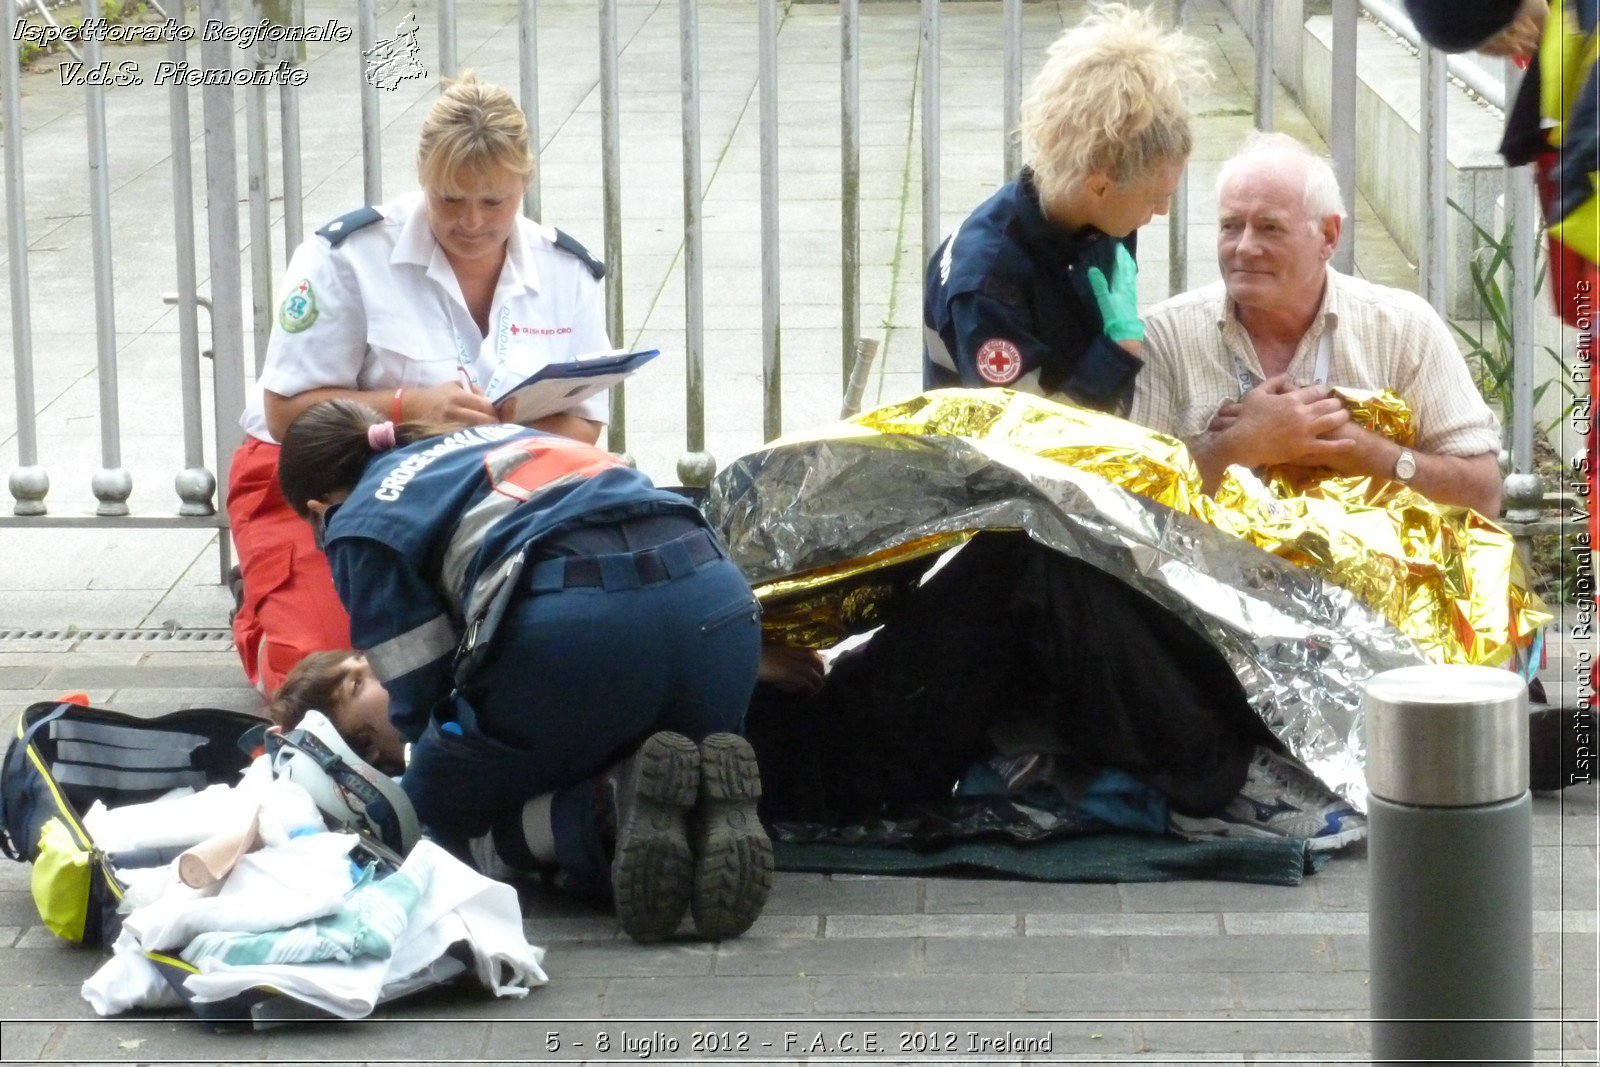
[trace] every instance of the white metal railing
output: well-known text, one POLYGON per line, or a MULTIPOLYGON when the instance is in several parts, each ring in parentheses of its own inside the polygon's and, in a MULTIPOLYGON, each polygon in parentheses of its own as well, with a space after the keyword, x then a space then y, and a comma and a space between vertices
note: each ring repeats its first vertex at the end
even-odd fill
MULTIPOLYGON (((126 505, 133 485, 123 464, 116 341, 117 258, 110 244, 104 86, 85 87, 101 463, 91 477, 95 517, 53 511, 39 443, 27 239, 23 104, 16 47, 8 41, 0 74, 3 109, 8 268, 15 385, 17 462, 8 481, 15 504, 0 525, 226 526, 214 499, 240 435, 236 421, 245 401, 247 347, 258 370, 272 318, 272 292, 278 271, 270 211, 275 187, 284 201, 281 236, 285 255, 304 236, 300 87, 207 85, 200 90, 207 296, 200 295, 189 91, 174 83, 166 99, 173 180, 170 225, 174 243, 183 462, 174 482, 180 505, 173 513, 132 513, 126 505), (237 97, 243 96, 244 167, 249 199, 241 232, 237 97), (198 311, 209 308, 211 394, 205 397, 198 311), (279 139, 274 148, 268 127, 275 93, 279 139), (241 250, 248 247, 249 278, 241 267, 241 250)), ((706 445, 704 336, 706 303, 700 84, 700 0, 679 0, 686 404, 679 476, 687 484, 705 484, 715 467, 706 445)), ((762 433, 767 440, 783 431, 783 299, 780 286, 779 33, 788 14, 779 0, 757 0, 750 45, 758 57, 762 433)), ((859 0, 840 0, 840 313, 841 391, 848 389, 863 351, 861 244, 862 166, 860 70, 862 14, 859 0)), ((620 121, 618 0, 597 0, 603 256, 610 268, 605 315, 613 338, 627 336, 623 281, 628 265, 620 192, 624 149, 620 121)), ((920 0, 920 249, 924 264, 942 235, 940 194, 941 6, 937 0, 920 0)), ((1356 21, 1362 6, 1406 33, 1384 0, 1333 0, 1333 117, 1330 138, 1336 172, 1346 190, 1354 190, 1356 21)), ((1427 211, 1421 289, 1443 308, 1443 136, 1446 63, 1425 47, 1418 64, 1426 83, 1427 211)), ((1515 414, 1511 437, 1515 476, 1532 476, 1531 242, 1524 240, 1514 302, 1519 322, 1515 414)), ((362 187, 369 203, 384 199, 382 96, 353 63, 351 87, 359 94, 362 187)), ((1004 51, 1000 106, 1005 131, 1015 130, 1022 87, 1023 3, 1005 0, 994 7, 1004 51)), ((518 0, 519 94, 539 142, 538 0, 518 0)), ((267 17, 304 22, 304 0, 251 3, 199 0, 198 18, 226 22, 267 17)), ((1271 126, 1273 3, 1258 5, 1255 112, 1258 125, 1271 126)), ((216 70, 234 67, 238 48, 224 40, 168 41, 167 60, 216 70)), ((1167 280, 1172 291, 1188 288, 1187 188, 1173 200, 1167 280)), ((454 0, 437 0, 440 71, 457 70, 457 12, 454 0)), ((1514 171, 1507 176, 1508 201, 1519 235, 1534 232, 1531 182, 1514 171)), ((353 11, 358 49, 368 53, 378 44, 377 0, 359 0, 353 11)), ((250 56, 257 69, 300 61, 294 47, 263 40, 250 56)), ((627 393, 614 391, 610 445, 621 452, 629 440, 627 393)), ((1000 174, 1012 175, 1020 164, 1014 138, 1006 134, 993 146, 1000 174)), ((1447 68, 1489 100, 1493 90, 1477 68, 1447 68)), ((1355 233, 1352 219, 1335 264, 1350 269, 1355 233)), ((543 193, 539 179, 528 190, 525 209, 538 216, 543 193)), ((193 13, 185 0, 170 0, 165 14, 182 21, 193 13)), ((2 0, 8 28, 27 5, 2 0)), ((1173 18, 1186 19, 1188 3, 1171 2, 1173 18)), ((100 46, 90 41, 85 58, 95 63, 100 46)), ((97 0, 86 0, 85 15, 98 13, 97 0)), ((226 567, 227 537, 219 538, 226 567)))

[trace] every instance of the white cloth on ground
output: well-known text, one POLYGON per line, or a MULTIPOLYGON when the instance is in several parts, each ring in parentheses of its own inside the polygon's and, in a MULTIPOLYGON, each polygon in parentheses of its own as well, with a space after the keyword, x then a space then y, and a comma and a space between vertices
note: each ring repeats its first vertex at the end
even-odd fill
POLYGON ((156 901, 134 911, 124 921, 124 926, 133 930, 144 950, 163 951, 184 947, 202 933, 218 931, 251 933, 286 928, 337 912, 354 881, 348 855, 358 840, 356 835, 323 832, 299 836, 278 847, 262 849, 242 857, 229 876, 212 891, 193 890, 174 879, 167 892, 156 901))
POLYGON ((113 955, 84 982, 81 988, 82 995, 99 1016, 110 1016, 137 1009, 161 1009, 183 1007, 183 1001, 154 964, 140 951, 135 935, 124 927, 113 946, 113 955))
POLYGON ((290 926, 257 932, 211 931, 196 936, 181 953, 183 959, 198 966, 208 961, 230 965, 315 963, 329 960, 345 962, 361 956, 386 960, 393 952, 395 940, 408 924, 410 915, 425 887, 416 883, 418 869, 406 868, 376 882, 367 877, 345 897, 334 913, 290 926))
POLYGON ((211 958, 200 961, 201 974, 190 976, 184 984, 198 1002, 223 1001, 255 986, 268 986, 345 1019, 365 1018, 384 997, 386 988, 413 988, 406 979, 434 963, 454 942, 465 941, 471 950, 478 981, 498 996, 525 996, 529 988, 549 980, 540 965, 544 951, 526 941, 515 891, 509 886, 483 877, 430 841, 419 842, 401 868, 422 890, 387 959, 362 957, 345 962, 229 966, 211 958))
POLYGON ((279 843, 297 829, 324 827, 322 816, 305 790, 291 782, 273 781, 267 760, 259 758, 248 767, 237 785, 215 784, 199 792, 180 796, 173 793, 154 801, 109 809, 97 800, 84 815, 83 824, 101 851, 114 853, 146 848, 188 848, 217 834, 245 826, 258 806, 262 809, 261 836, 265 844, 279 843))
MULTIPOLYGON (((286 929, 332 915, 346 907, 354 878, 349 853, 358 837, 324 831, 321 815, 302 788, 289 781, 272 782, 266 760, 256 760, 235 790, 224 787, 165 802, 180 805, 194 824, 186 827, 171 806, 153 814, 159 829, 137 841, 140 846, 198 841, 262 810, 261 834, 265 847, 243 856, 225 880, 203 891, 181 884, 174 865, 124 873, 134 890, 124 902, 131 906, 111 959, 82 986, 83 995, 102 1016, 136 1008, 164 1008, 180 1002, 147 954, 183 948, 206 933, 255 934, 286 929), (311 825, 316 832, 289 835, 311 825)), ((224 1000, 253 987, 266 985, 343 1018, 364 1018, 378 1002, 425 986, 452 944, 467 943, 479 982, 499 996, 520 996, 548 979, 540 966, 544 950, 526 942, 515 890, 483 877, 431 842, 423 841, 401 865, 406 879, 373 898, 387 907, 366 913, 364 954, 349 952, 349 962, 228 966, 198 950, 202 972, 187 979, 189 991, 200 1001, 224 1000)), ((121 807, 109 815, 114 827, 136 830, 148 811, 129 817, 121 807)))
POLYGON ((156 1009, 182 1006, 183 1001, 145 954, 179 948, 208 931, 261 931, 290 926, 338 911, 353 881, 348 853, 358 840, 357 835, 316 832, 243 856, 225 881, 202 891, 179 881, 174 865, 133 872, 139 903, 126 917, 109 959, 82 985, 81 993, 99 1015, 111 1015, 138 1008, 156 1009))

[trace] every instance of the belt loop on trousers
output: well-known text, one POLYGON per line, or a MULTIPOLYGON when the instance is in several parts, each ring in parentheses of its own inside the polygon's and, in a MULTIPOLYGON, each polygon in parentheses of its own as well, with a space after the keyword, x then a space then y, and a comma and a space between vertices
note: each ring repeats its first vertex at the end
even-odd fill
POLYGON ((539 562, 532 567, 528 583, 528 592, 533 595, 560 591, 566 587, 566 557, 553 557, 539 562))
POLYGON ((641 578, 634 554, 608 554, 595 557, 599 564, 603 587, 608 591, 628 590, 641 588, 641 578))
POLYGON ((679 539, 662 544, 653 550, 659 554, 660 561, 670 580, 675 580, 693 573, 696 567, 684 540, 679 539))
POLYGON ((529 594, 549 593, 571 588, 602 587, 608 590, 632 590, 689 576, 703 566, 727 556, 713 533, 701 528, 667 542, 630 553, 554 556, 540 560, 525 570, 523 581, 529 594))

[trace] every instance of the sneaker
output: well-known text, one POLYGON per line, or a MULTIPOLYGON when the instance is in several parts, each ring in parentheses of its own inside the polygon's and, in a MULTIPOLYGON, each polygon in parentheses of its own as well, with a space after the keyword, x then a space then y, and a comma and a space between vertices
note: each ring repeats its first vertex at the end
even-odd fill
POLYGON ((1313 851, 1331 851, 1366 837, 1366 817, 1328 788, 1298 761, 1258 746, 1240 793, 1210 817, 1191 817, 1173 813, 1170 818, 1174 827, 1185 834, 1221 836, 1289 837, 1305 839, 1313 851))
POLYGON ((699 803, 693 827, 695 861, 691 908, 696 929, 702 938, 718 941, 745 933, 760 915, 772 887, 773 847, 756 814, 761 787, 755 753, 747 740, 732 733, 716 733, 704 739, 699 746, 701 769, 699 803))
POLYGON ((686 821, 700 790, 700 758, 697 746, 681 734, 663 731, 649 736, 634 755, 619 765, 610 777, 616 826, 616 842, 610 871, 616 913, 625 932, 636 941, 657 941, 675 933, 689 905, 694 868, 686 821))

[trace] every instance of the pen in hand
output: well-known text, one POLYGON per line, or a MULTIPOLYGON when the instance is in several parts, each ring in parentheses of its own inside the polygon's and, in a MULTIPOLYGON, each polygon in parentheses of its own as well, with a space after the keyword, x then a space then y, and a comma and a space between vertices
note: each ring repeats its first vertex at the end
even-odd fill
POLYGON ((454 381, 442 382, 429 389, 437 406, 431 417, 475 425, 491 423, 500 419, 496 406, 490 403, 484 391, 478 386, 465 368, 458 365, 454 381))

